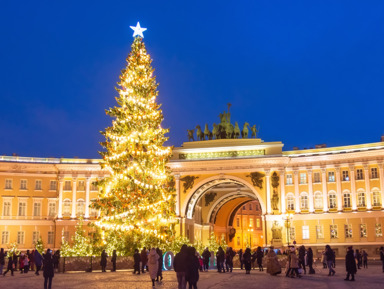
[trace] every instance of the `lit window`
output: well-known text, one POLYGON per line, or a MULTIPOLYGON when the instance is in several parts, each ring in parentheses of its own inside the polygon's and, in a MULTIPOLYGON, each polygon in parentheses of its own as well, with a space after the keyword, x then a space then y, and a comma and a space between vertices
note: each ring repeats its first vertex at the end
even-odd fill
POLYGON ((295 209, 294 206, 294 199, 292 195, 288 195, 287 198, 287 210, 293 211, 295 209))
POLYGON ((316 225, 316 235, 317 239, 323 239, 324 237, 323 226, 321 225, 316 225))
POLYGON ((343 201, 344 199, 344 208, 351 208, 351 198, 350 193, 345 193, 344 196, 343 201))
POLYGON ((9 232, 7 231, 3 231, 2 234, 2 245, 5 245, 9 243, 9 232))
POLYGON ((364 179, 363 174, 363 170, 361 169, 357 169, 356 172, 356 180, 362 180, 364 179))
POLYGON ((27 188, 27 180, 21 180, 20 183, 20 190, 26 190, 27 188))
POLYGON ((84 209, 85 205, 84 204, 84 200, 80 199, 77 202, 77 209, 76 211, 78 216, 80 216, 84 215, 84 209))
POLYGON ((57 181, 55 180, 51 180, 50 183, 50 190, 54 191, 55 189, 56 191, 57 185, 57 181))
POLYGON ((65 181, 64 186, 64 190, 69 191, 71 190, 71 182, 72 181, 69 180, 65 181))
POLYGON ((371 178, 374 179, 378 178, 378 173, 377 168, 371 168, 371 178))
POLYGON ((48 207, 48 216, 51 217, 55 217, 56 213, 56 203, 54 202, 49 202, 48 207))
POLYGON ((307 177, 306 173, 300 173, 300 184, 306 184, 307 182, 307 177))
POLYGON ((335 209, 337 207, 337 203, 336 194, 334 193, 330 193, 329 196, 329 208, 331 209, 335 209))
POLYGON ((26 216, 26 205, 27 205, 25 201, 19 201, 18 216, 26 216))
POLYGON ((362 238, 366 238, 367 236, 367 228, 366 224, 360 224, 360 237, 362 238))
POLYGON ((318 192, 316 194, 315 192, 314 199, 314 208, 317 209, 322 209, 323 207, 323 198, 322 193, 318 192))
POLYGON ((9 200, 4 200, 3 203, 3 216, 11 216, 11 201, 9 200))
POLYGON ((302 239, 304 240, 308 240, 309 238, 309 226, 302 226, 302 239))
POLYGON ((48 231, 48 244, 54 244, 54 232, 50 231, 49 233, 48 231))
POLYGON ((34 203, 33 212, 33 216, 37 217, 40 216, 41 216, 41 202, 36 202, 34 203))
POLYGON ((335 239, 338 238, 338 229, 337 225, 330 225, 330 237, 331 239, 335 239))
POLYGON ((24 244, 24 239, 25 235, 23 231, 19 231, 17 235, 17 244, 24 244))
POLYGON ((5 182, 5 189, 12 189, 12 180, 10 179, 6 179, 5 182))
POLYGON ((346 224, 344 225, 345 231, 345 238, 352 238, 352 225, 350 224, 346 224))
POLYGON ((294 241, 296 239, 295 234, 295 229, 294 227, 290 227, 289 230, 289 239, 290 241, 294 241))
POLYGON ((253 227, 254 225, 253 218, 250 218, 249 221, 249 227, 253 227))
POLYGON ((260 228, 260 220, 258 217, 256 220, 256 224, 257 228, 260 228))
POLYGON ((42 181, 40 180, 36 180, 35 183, 35 190, 42 190, 42 181))
POLYGON ((328 172, 328 182, 335 182, 335 174, 332 170, 331 172, 328 172))
POLYGON ((365 192, 358 192, 358 202, 357 206, 360 207, 365 207, 366 205, 365 199, 366 200, 365 196, 365 192))
POLYGON ((375 233, 376 237, 381 237, 383 236, 382 231, 382 227, 381 223, 376 223, 375 226, 375 233))
POLYGON ((293 183, 292 174, 287 174, 286 177, 286 184, 288 185, 292 185, 293 183))
POLYGON ((374 191, 372 195, 373 202, 373 206, 377 207, 380 206, 381 206, 381 193, 378 191, 374 191))
POLYGON ((38 231, 34 231, 32 237, 32 243, 35 244, 36 244, 39 239, 40 234, 39 233, 38 231))
POLYGON ((300 198, 300 208, 305 210, 308 209, 308 196, 306 195, 301 195, 300 198))
POLYGON ((319 172, 315 172, 314 175, 314 183, 320 183, 321 182, 320 179, 320 173, 319 172))
POLYGON ((67 199, 63 201, 63 216, 70 216, 71 214, 71 200, 67 199))
POLYGON ((349 181, 349 171, 345 170, 343 171, 342 172, 342 180, 345 181, 349 181))

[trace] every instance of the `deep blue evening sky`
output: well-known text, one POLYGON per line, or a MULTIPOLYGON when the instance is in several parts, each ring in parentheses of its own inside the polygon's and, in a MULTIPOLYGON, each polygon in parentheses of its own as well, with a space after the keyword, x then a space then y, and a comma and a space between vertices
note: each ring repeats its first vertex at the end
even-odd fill
POLYGON ((218 122, 218 114, 226 109, 228 102, 232 103, 232 121, 247 122, 260 126, 260 137, 266 141, 282 141, 288 151, 294 146, 302 148, 326 142, 330 146, 376 142, 384 132, 383 109, 384 97, 384 1, 376 1, 144 1, 1 1, 0 14, 0 61, 1 65, 0 80, 0 155, 16 153, 22 156, 61 157, 98 157, 99 143, 103 139, 99 132, 112 123, 103 110, 115 104, 115 86, 133 40, 131 26, 138 21, 149 30, 144 33, 146 46, 152 58, 156 76, 160 84, 158 102, 162 104, 165 120, 162 126, 171 128, 169 144, 179 146, 187 139, 185 131, 199 124, 218 122))

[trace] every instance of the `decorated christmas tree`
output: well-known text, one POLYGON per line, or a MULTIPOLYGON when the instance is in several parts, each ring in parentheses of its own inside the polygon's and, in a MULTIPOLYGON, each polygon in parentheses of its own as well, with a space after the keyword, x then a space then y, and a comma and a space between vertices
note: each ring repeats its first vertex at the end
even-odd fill
POLYGON ((155 101, 158 94, 156 82, 151 65, 151 59, 144 44, 142 32, 147 29, 140 27, 139 22, 136 27, 131 27, 134 31, 134 40, 127 61, 127 67, 121 72, 118 90, 117 105, 105 112, 113 118, 112 125, 101 132, 107 140, 101 144, 105 149, 101 154, 103 158, 102 167, 108 171, 110 175, 98 183, 100 190, 99 199, 92 205, 101 211, 101 217, 95 224, 106 232, 102 235, 112 234, 130 239, 135 235, 134 239, 142 245, 149 243, 160 243, 173 237, 174 208, 173 179, 166 165, 171 155, 171 148, 162 146, 167 139, 164 135, 169 131, 161 127, 163 116, 160 107, 155 101))

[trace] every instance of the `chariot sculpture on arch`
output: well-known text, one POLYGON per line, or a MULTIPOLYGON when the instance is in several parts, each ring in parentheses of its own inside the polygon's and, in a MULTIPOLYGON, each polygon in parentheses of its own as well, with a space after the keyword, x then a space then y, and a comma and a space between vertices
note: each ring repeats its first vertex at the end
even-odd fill
POLYGON ((231 105, 229 102, 227 105, 228 107, 227 112, 225 111, 219 114, 220 122, 217 124, 213 122, 212 131, 209 129, 209 125, 206 122, 204 126, 197 125, 193 130, 187 130, 188 134, 188 141, 195 141, 195 131, 196 133, 196 140, 199 141, 218 139, 237 139, 241 138, 246 139, 250 137, 253 138, 257 138, 257 134, 258 130, 255 123, 252 127, 248 122, 244 123, 241 130, 238 122, 236 121, 234 126, 231 122, 231 116, 230 109, 231 105), (204 127, 204 130, 201 128, 204 127))

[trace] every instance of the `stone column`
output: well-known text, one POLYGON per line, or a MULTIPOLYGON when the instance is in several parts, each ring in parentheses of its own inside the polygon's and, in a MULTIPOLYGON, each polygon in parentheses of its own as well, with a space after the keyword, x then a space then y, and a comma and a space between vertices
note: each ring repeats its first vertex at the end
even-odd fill
POLYGON ((336 192, 337 200, 337 205, 338 211, 342 211, 343 210, 342 193, 341 183, 340 168, 338 167, 335 168, 336 172, 336 180, 337 194, 336 192))
POLYGON ((266 180, 266 196, 267 210, 267 214, 271 214, 272 212, 271 203, 271 199, 270 182, 270 170, 268 169, 269 170, 265 170, 266 180))
POLYGON ((71 218, 74 219, 76 218, 76 203, 77 205, 76 199, 77 183, 77 179, 75 176, 72 180, 72 211, 71 218))
POLYGON ((58 179, 59 181, 59 196, 58 213, 57 218, 60 219, 62 219, 63 215, 62 217, 63 198, 63 193, 64 179, 63 177, 59 177, 58 179))
POLYGON ((312 169, 308 169, 307 171, 308 175, 308 182, 309 206, 309 212, 312 213, 314 212, 314 205, 313 188, 312 171, 312 169))
POLYGON ((364 179, 365 177, 366 196, 366 207, 368 210, 372 209, 371 195, 370 184, 369 168, 368 165, 364 165, 364 170, 365 174, 364 179))
POLYGON ((278 173, 280 173, 280 180, 281 188, 280 192, 281 204, 281 213, 284 214, 286 213, 285 192, 285 172, 286 171, 282 170, 278 173))
POLYGON ((300 198, 299 185, 299 181, 298 174, 299 176, 299 171, 295 170, 294 173, 294 179, 295 197, 295 211, 296 213, 300 213, 300 198))
POLYGON ((351 189, 352 209, 354 211, 358 210, 357 209, 356 189, 355 174, 355 168, 353 165, 349 167, 350 171, 350 175, 351 189))
POLYGON ((380 185, 381 197, 381 201, 382 209, 384 209, 384 164, 382 163, 380 163, 379 165, 379 169, 380 185))
POLYGON ((323 210, 324 212, 328 212, 328 197, 327 186, 326 169, 324 168, 321 169, 322 173, 322 180, 323 198, 323 210))
POLYGON ((180 202, 180 176, 181 175, 177 174, 173 177, 175 177, 175 181, 176 197, 176 203, 175 212, 177 217, 180 217, 181 214, 180 213, 181 209, 180 208, 181 203, 180 202))
POLYGON ((90 182, 91 178, 90 177, 86 177, 86 194, 85 207, 85 211, 84 218, 87 219, 89 218, 89 213, 90 197, 90 182))

